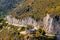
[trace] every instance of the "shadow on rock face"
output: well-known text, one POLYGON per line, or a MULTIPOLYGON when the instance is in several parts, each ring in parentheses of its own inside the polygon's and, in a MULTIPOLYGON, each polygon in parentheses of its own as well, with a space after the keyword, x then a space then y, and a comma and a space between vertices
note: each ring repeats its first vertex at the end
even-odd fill
POLYGON ((54 18, 54 22, 58 22, 59 20, 59 16, 56 15, 54 18))

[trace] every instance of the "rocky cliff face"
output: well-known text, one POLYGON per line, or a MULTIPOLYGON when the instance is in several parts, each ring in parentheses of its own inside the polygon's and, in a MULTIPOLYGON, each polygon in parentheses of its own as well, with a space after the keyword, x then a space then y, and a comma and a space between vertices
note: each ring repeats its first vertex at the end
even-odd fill
POLYGON ((47 14, 43 19, 43 20, 38 22, 32 18, 30 17, 26 17, 22 19, 17 19, 13 17, 10 15, 6 16, 6 19, 9 24, 17 26, 25 26, 30 25, 34 26, 35 29, 39 28, 39 26, 43 26, 42 28, 45 30, 47 35, 52 36, 50 35, 55 35, 56 32, 57 35, 56 36, 60 34, 60 17, 59 16, 55 16, 53 19, 50 15, 51 14, 47 14), (41 25, 41 24, 42 24, 43 25, 41 25))
POLYGON ((7 15, 9 16, 5 16, 7 17, 5 18, 9 24, 17 26, 24 26, 31 25, 35 28, 33 29, 37 29, 39 26, 38 22, 32 18, 31 17, 27 17, 22 19, 18 19, 11 16, 11 15, 7 15))
POLYGON ((54 32, 53 28, 54 30, 53 26, 52 22, 53 24, 53 17, 52 19, 48 13, 45 18, 44 16, 43 22, 44 24, 44 29, 46 30, 47 36, 49 34, 53 34, 53 30, 54 32))
POLYGON ((57 39, 55 40, 60 40, 60 30, 59 32, 60 28, 60 17, 56 15, 53 19, 48 13, 46 17, 45 16, 43 20, 44 26, 44 28, 47 34, 47 35, 52 36, 50 35, 55 35, 56 33, 56 37, 57 39))

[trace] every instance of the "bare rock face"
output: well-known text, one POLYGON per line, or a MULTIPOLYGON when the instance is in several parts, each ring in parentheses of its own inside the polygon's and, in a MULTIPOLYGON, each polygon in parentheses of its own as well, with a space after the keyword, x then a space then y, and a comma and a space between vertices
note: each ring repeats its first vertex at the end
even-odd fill
POLYGON ((45 30, 47 35, 49 36, 53 35, 52 36, 54 35, 56 36, 56 40, 60 40, 60 17, 56 15, 54 18, 51 18, 49 14, 48 13, 46 17, 44 17, 43 21, 44 27, 43 27, 45 30), (55 35, 55 34, 56 34, 57 35, 55 35))
POLYGON ((39 23, 35 21, 37 20, 32 19, 34 18, 28 17, 21 19, 17 19, 15 18, 10 15, 7 15, 9 16, 5 16, 7 17, 5 18, 9 24, 17 26, 22 26, 31 25, 35 28, 33 29, 37 29, 39 25, 37 24, 39 23))
POLYGON ((55 32, 59 32, 60 28, 60 23, 59 18, 60 20, 59 16, 55 16, 53 19, 50 15, 51 14, 47 14, 46 18, 45 16, 43 20, 45 31, 46 29, 46 33, 51 34, 55 32))
POLYGON ((53 17, 52 19, 48 13, 46 17, 45 16, 43 20, 44 26, 44 28, 47 34, 48 35, 53 34, 54 30, 53 31, 54 27, 53 29, 53 23, 52 25, 53 21, 53 17))

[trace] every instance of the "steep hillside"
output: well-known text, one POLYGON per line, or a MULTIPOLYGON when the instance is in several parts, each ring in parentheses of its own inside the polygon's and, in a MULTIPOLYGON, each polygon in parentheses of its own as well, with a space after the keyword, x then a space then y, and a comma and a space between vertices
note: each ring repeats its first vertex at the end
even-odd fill
POLYGON ((26 0, 0 0, 0 15, 10 14, 8 13, 13 10, 15 8, 20 4, 26 0))
POLYGON ((16 17, 17 18, 21 18, 29 16, 33 17, 35 19, 39 19, 47 14, 47 13, 55 15, 55 14, 60 15, 60 11, 59 13, 60 9, 60 0, 45 0, 47 1, 43 0, 0 0, 0 15, 9 14, 11 14, 16 17), (14 14, 15 14, 16 15, 14 15, 14 14))
POLYGON ((21 18, 29 16, 33 17, 35 19, 39 19, 44 16, 48 13, 51 14, 52 18, 53 16, 52 15, 56 16, 54 15, 60 15, 60 0, 26 0, 25 3, 23 3, 20 7, 16 7, 16 10, 11 13, 12 15, 16 17, 17 18, 21 18), (15 14, 16 15, 14 15, 14 14, 15 14))

